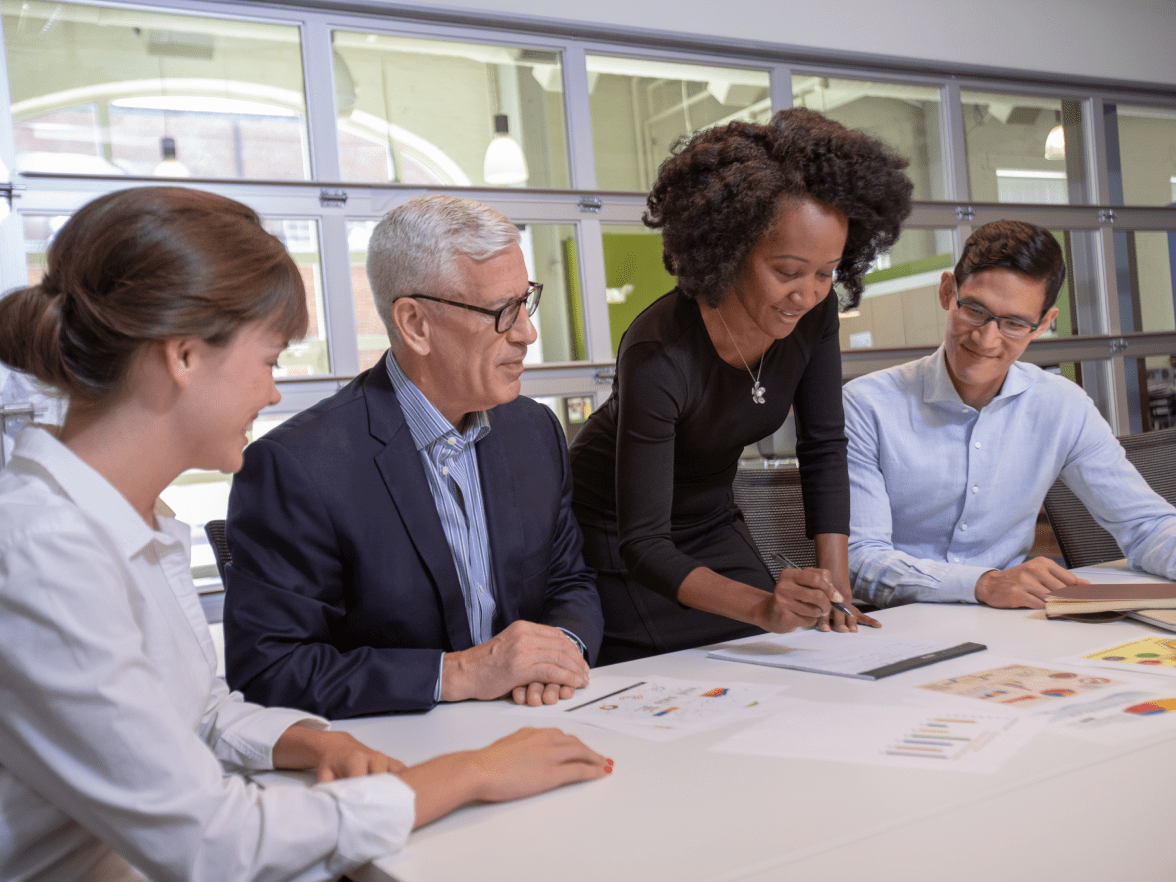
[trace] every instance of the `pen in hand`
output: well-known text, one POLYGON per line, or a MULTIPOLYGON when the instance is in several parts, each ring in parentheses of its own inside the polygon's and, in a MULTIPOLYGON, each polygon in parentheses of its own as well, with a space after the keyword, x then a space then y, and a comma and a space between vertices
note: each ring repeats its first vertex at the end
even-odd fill
MULTIPOLYGON (((803 569, 800 567, 779 551, 772 552, 774 558, 786 567, 796 569, 803 569)), ((831 605, 836 609, 841 612, 852 620, 855 618, 854 612, 848 606, 841 602, 831 601, 831 605)))

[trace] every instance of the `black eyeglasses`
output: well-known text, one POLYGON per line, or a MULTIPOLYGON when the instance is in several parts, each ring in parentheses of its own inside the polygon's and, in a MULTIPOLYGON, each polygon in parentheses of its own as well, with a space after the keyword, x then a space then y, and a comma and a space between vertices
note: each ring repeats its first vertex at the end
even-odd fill
POLYGON ((457 301, 421 294, 412 294, 403 296, 415 299, 422 299, 454 306, 494 317, 496 332, 502 334, 508 332, 515 324, 524 305, 528 316, 533 316, 538 308, 543 287, 542 283, 530 282, 523 296, 509 302, 498 309, 494 310, 457 301))
POLYGON ((999 333, 1010 339, 1022 339, 1038 329, 1041 322, 1031 324, 1021 319, 1009 317, 998 317, 979 304, 961 301, 957 290, 955 301, 959 317, 966 323, 974 326, 981 327, 989 322, 995 322, 999 333))

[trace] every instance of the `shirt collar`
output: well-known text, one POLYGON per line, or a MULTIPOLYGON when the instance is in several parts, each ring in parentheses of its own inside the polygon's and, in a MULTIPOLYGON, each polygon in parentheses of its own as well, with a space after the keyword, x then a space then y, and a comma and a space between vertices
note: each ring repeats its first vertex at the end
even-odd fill
MULTIPOLYGON (((943 403, 959 406, 963 403, 952 382, 946 366, 945 345, 941 345, 935 352, 924 360, 921 372, 923 376, 923 399, 926 404, 943 403)), ((1036 374, 1026 365, 1018 361, 1010 365, 1000 391, 994 398, 994 402, 1015 397, 1030 388, 1036 380, 1036 374)))
POLYGON ((39 473, 54 492, 69 499, 90 518, 101 525, 129 560, 154 541, 169 545, 182 542, 181 529, 172 529, 179 522, 161 523, 161 532, 155 531, 147 524, 124 496, 104 477, 43 428, 28 426, 18 435, 13 453, 11 468, 28 473, 39 473), (23 465, 16 460, 25 460, 23 465))
POLYGON ((405 374, 389 349, 386 355, 386 366, 395 392, 400 403, 417 450, 422 452, 444 438, 455 437, 461 439, 461 447, 475 443, 490 431, 488 411, 475 411, 467 417, 465 430, 458 431, 425 396, 405 374))

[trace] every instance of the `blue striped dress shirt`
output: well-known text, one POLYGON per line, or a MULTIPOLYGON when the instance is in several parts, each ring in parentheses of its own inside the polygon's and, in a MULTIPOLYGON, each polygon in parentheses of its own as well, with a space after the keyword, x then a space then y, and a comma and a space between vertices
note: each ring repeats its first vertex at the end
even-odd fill
POLYGON ((457 430, 405 375, 389 350, 386 356, 388 373, 423 464, 428 482, 455 565, 464 599, 472 640, 475 645, 488 641, 493 635, 493 620, 496 608, 493 575, 490 567, 488 535, 476 454, 475 444, 490 431, 488 415, 484 410, 472 413, 464 430, 457 430))

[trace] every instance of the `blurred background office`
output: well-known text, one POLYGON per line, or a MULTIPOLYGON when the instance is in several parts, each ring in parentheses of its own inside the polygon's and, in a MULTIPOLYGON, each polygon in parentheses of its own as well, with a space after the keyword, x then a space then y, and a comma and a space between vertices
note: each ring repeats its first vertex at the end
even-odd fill
MULTIPOLYGON (((4 64, 0 66, 0 154, 7 182, 0 191, 0 281, 4 290, 39 279, 48 243, 72 212, 102 192, 176 178, 251 204, 289 248, 306 282, 312 330, 280 358, 281 404, 261 415, 254 437, 336 389, 377 359, 388 344, 363 273, 367 239, 379 216, 417 193, 457 191, 490 204, 519 223, 531 277, 546 285, 522 390, 553 407, 570 438, 607 393, 616 345, 633 316, 673 284, 661 263, 661 237, 640 224, 645 192, 678 136, 734 119, 765 121, 777 109, 800 104, 885 140, 910 159, 917 206, 899 243, 872 268, 862 306, 842 319, 845 378, 926 354, 943 339, 935 285, 974 226, 1005 216, 1046 225, 1062 243, 1070 269, 1055 328, 1027 354, 1083 386, 1120 435, 1171 424, 1176 401, 1169 358, 1176 354, 1173 284, 1176 259, 1176 5, 1168 0, 994 0, 970 5, 911 0, 786 4, 599 0, 591 5, 532 0, 433 0, 429 2, 53 2, 1 0, 4 64)), ((218 473, 189 472, 164 497, 194 529, 194 576, 216 585, 214 560, 201 526, 224 513, 230 478, 218 473)), ((38 409, 52 422, 58 405, 5 372, 0 383, 5 410, 38 409)), ((786 461, 791 437, 787 428, 748 454, 786 461)), ((28 416, 5 415, 6 438, 28 416)))

